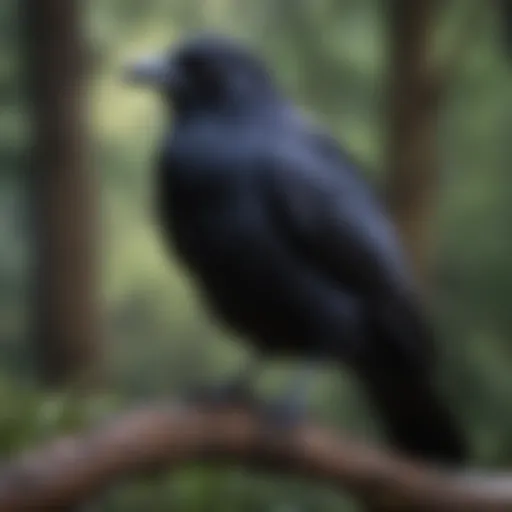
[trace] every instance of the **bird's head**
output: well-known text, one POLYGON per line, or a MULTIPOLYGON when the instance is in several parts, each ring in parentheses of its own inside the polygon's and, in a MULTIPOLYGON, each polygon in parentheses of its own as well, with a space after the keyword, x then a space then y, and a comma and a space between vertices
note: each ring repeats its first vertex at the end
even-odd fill
POLYGON ((155 86, 170 101, 178 115, 187 115, 196 112, 234 110, 261 106, 276 97, 276 91, 263 63, 239 43, 227 38, 215 35, 203 35, 186 41, 177 47, 160 56, 143 58, 127 67, 126 78, 136 84, 155 86))

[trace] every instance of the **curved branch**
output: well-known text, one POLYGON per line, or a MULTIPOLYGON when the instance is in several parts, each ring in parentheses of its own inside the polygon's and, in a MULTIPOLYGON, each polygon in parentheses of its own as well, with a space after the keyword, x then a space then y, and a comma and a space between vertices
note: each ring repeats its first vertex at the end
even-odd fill
POLYGON ((145 408, 131 413, 96 428, 92 432, 63 439, 4 465, 0 472, 0 510, 7 512, 55 510, 79 504, 123 477, 161 468, 172 469, 191 461, 238 461, 250 466, 262 466, 270 470, 298 474, 331 483, 354 493, 367 503, 395 510, 478 511, 512 510, 512 476, 493 478, 464 476, 421 466, 351 440, 344 439, 334 432, 311 425, 303 425, 283 436, 264 434, 256 414, 237 409, 207 410, 175 406, 145 408))

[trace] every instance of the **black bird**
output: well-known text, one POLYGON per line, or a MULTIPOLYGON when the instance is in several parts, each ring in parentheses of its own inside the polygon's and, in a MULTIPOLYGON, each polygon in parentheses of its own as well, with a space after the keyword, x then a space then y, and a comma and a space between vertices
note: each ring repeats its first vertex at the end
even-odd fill
MULTIPOLYGON (((166 136, 159 156, 156 191, 158 216, 165 235, 194 278, 214 314, 232 328, 247 337, 262 355, 295 354, 308 361, 340 361, 353 369, 382 417, 393 445, 410 455, 448 462, 461 461, 465 453, 464 441, 450 414, 437 395, 432 384, 433 354, 431 335, 413 281, 392 224, 352 159, 329 137, 307 123, 281 93, 263 63, 239 43, 221 36, 204 35, 186 40, 176 50, 156 59, 142 60, 128 68, 131 80, 156 84, 172 112, 174 130, 166 136)), ((302 387, 295 388, 295 397, 302 395, 302 387)))

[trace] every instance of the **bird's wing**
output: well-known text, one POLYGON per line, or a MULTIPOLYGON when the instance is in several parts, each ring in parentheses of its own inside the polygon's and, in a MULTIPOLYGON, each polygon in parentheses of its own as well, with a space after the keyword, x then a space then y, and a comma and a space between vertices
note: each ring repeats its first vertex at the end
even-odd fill
POLYGON ((336 281, 344 291, 350 290, 367 301, 374 320, 383 334, 388 334, 395 346, 423 345, 422 338, 429 338, 415 292, 415 285, 393 226, 378 203, 368 186, 349 162, 344 165, 342 153, 337 154, 331 153, 334 146, 330 146, 327 155, 318 148, 315 139, 313 146, 273 153, 267 166, 270 171, 267 180, 268 194, 274 227, 282 238, 305 260, 319 272, 336 281))
POLYGON ((340 145, 336 139, 324 131, 318 124, 294 111, 294 124, 297 131, 305 144, 322 157, 330 160, 331 164, 335 166, 341 165, 346 172, 352 173, 353 178, 357 179, 367 192, 372 194, 377 198, 379 194, 378 191, 371 189, 370 184, 367 178, 370 173, 366 164, 352 152, 345 147, 340 145), (360 171, 369 171, 364 173, 360 171))
POLYGON ((371 295, 392 286, 405 286, 411 284, 407 265, 395 232, 391 223, 377 203, 368 187, 349 166, 333 165, 334 161, 303 148, 299 148, 295 154, 274 155, 270 164, 269 193, 273 218, 302 253, 342 285, 371 295))

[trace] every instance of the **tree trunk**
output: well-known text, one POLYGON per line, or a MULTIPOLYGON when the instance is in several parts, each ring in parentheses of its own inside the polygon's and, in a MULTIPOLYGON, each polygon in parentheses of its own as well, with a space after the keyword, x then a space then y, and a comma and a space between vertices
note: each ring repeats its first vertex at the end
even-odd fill
POLYGON ((499 16, 501 21, 501 25, 503 33, 503 42, 505 51, 509 59, 512 59, 512 0, 499 0, 498 3, 499 16))
POLYGON ((33 145, 31 154, 29 179, 33 194, 36 278, 35 309, 35 339, 40 371, 45 383, 53 386, 81 382, 91 379, 98 354, 98 313, 97 309, 94 234, 94 203, 95 195, 93 175, 87 167, 85 141, 86 135, 83 106, 83 73, 84 55, 80 26, 79 0, 24 0, 29 88, 32 102, 33 126, 33 145))
POLYGON ((390 24, 389 29, 391 67, 390 71, 388 173, 387 189, 390 208, 420 284, 425 288, 427 284, 432 248, 432 218, 435 212, 436 195, 438 183, 438 172, 436 138, 436 125, 438 109, 438 91, 431 58, 432 19, 435 9, 436 0, 390 0, 389 5, 390 24))
MULTIPOLYGON (((390 70, 389 89, 387 188, 388 204, 396 226, 418 282, 423 292, 427 292, 432 246, 432 218, 435 212, 435 203, 438 181, 436 131, 438 91, 431 59, 431 40, 435 0, 390 0, 387 4, 389 11, 390 70)), ((396 509, 392 506, 368 507, 368 512, 390 512, 396 509)))

